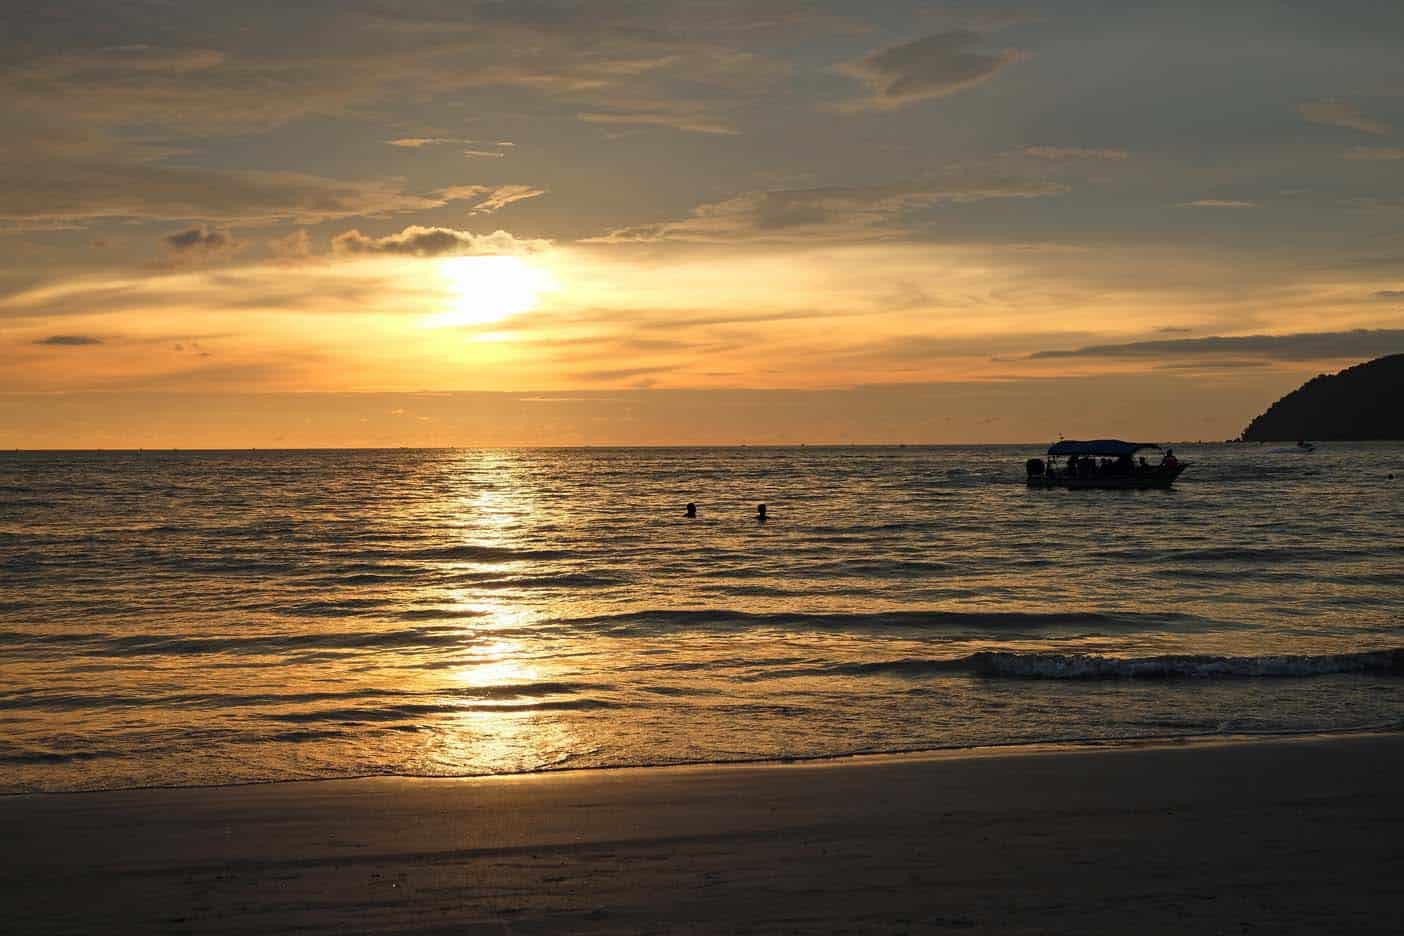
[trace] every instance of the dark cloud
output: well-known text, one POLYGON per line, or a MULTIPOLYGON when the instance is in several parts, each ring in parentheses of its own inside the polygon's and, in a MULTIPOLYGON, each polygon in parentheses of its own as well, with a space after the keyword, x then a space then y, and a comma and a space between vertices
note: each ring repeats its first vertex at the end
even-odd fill
POLYGON ((88 346, 102 344, 102 340, 91 336, 75 335, 55 335, 37 340, 33 344, 53 346, 88 346))
POLYGON ((516 255, 535 252, 549 246, 547 241, 520 239, 505 231, 499 230, 489 234, 480 235, 448 228, 412 225, 397 233, 377 238, 368 236, 354 229, 332 237, 333 252, 344 254, 392 255, 422 257, 431 257, 455 255, 516 255))
POLYGON ((168 248, 176 252, 216 252, 229 248, 234 242, 228 234, 213 230, 208 230, 203 226, 196 226, 161 238, 168 248))
POLYGON ((1238 336, 1215 336, 1087 346, 1068 350, 1045 350, 1029 355, 1030 359, 1171 357, 1228 354, 1252 356, 1283 361, 1305 361, 1322 359, 1369 358, 1404 351, 1404 329, 1357 330, 1350 331, 1238 336))
POLYGON ((980 51, 985 38, 979 33, 966 29, 955 29, 876 51, 858 60, 839 67, 843 73, 867 83, 872 91, 871 97, 852 104, 855 109, 892 109, 922 100, 944 97, 988 80, 1004 68, 1026 57, 1026 53, 1011 49, 994 52, 980 51))

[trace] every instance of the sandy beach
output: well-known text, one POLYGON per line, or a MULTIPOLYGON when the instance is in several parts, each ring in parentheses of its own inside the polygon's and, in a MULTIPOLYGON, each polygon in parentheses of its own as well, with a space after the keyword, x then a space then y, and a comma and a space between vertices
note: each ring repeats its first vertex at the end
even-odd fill
POLYGON ((10 933, 104 932, 802 932, 823 931, 1128 932, 1398 932, 1404 924, 1404 803, 1399 796, 1404 734, 1223 743, 855 758, 821 763, 575 772, 472 780, 385 779, 10 797, 0 800, 0 900, 10 933))

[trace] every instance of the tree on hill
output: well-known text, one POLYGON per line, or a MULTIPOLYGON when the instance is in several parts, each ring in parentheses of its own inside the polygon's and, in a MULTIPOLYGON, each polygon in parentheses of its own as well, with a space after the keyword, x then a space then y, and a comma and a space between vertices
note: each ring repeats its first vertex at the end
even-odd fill
POLYGON ((1404 440, 1404 354, 1395 354, 1348 368, 1332 375, 1319 375, 1284 397, 1251 422, 1241 436, 1246 441, 1347 440, 1404 440))

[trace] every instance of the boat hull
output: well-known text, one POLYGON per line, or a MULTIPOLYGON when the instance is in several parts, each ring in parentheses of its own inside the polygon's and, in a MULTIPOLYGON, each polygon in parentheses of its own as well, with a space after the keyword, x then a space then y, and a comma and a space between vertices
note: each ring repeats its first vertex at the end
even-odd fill
POLYGON ((1077 490, 1089 489, 1104 490, 1142 490, 1170 488, 1176 478, 1188 467, 1188 463, 1181 463, 1171 470, 1157 469, 1152 471, 1128 475, 1116 475, 1093 477, 1070 477, 1038 475, 1027 477, 1027 485, 1031 488, 1051 489, 1058 488, 1077 490))

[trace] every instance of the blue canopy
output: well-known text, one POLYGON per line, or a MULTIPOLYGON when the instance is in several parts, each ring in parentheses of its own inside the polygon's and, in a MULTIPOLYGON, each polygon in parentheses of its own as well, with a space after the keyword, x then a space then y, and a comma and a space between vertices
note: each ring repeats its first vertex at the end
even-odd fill
POLYGON ((1113 457, 1130 456, 1143 449, 1158 449, 1159 446, 1148 443, 1137 443, 1111 439, 1100 439, 1087 441, 1061 440, 1049 447, 1048 456, 1074 456, 1113 457))

